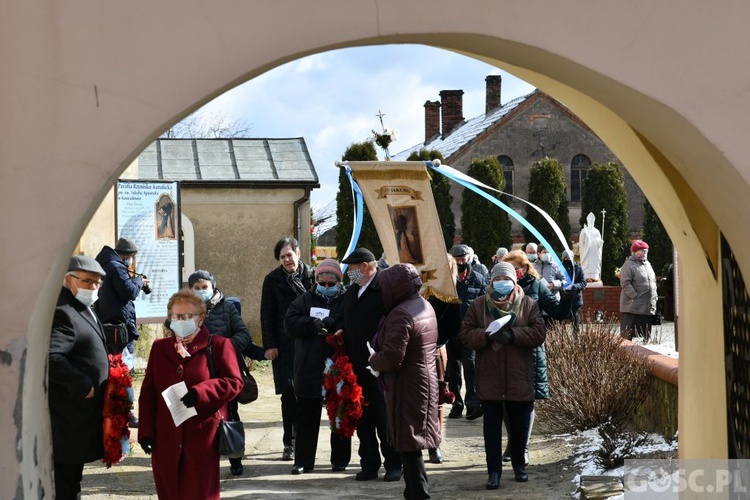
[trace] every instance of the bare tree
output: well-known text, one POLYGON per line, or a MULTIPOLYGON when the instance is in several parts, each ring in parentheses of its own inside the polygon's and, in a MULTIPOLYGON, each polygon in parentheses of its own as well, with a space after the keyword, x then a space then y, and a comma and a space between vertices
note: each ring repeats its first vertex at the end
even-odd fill
POLYGON ((161 137, 164 138, 235 138, 248 137, 252 127, 243 119, 233 121, 228 119, 223 111, 207 117, 201 109, 193 113, 166 131, 161 137))

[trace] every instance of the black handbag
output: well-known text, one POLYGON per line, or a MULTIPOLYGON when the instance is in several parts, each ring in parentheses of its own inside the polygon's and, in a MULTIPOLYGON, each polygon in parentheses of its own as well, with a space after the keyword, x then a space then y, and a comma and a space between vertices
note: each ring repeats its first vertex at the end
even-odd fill
POLYGON ((239 367, 244 381, 243 387, 239 395, 235 398, 238 403, 243 404, 248 404, 258 399, 258 394, 259 394, 257 382, 249 371, 243 357, 240 355, 238 358, 239 367))
POLYGON ((128 343, 128 335, 127 325, 123 322, 119 322, 115 323, 102 323, 103 330, 105 337, 107 348, 110 353, 117 354, 123 351, 128 343))
MULTIPOLYGON (((217 434, 217 448, 220 455, 229 458, 243 458, 245 449, 245 435, 243 423, 239 421, 229 421, 225 420, 222 414, 217 434)), ((213 335, 210 335, 206 351, 207 355, 210 377, 214 379, 214 363, 212 351, 212 339, 213 335)))
POLYGON ((651 320, 651 324, 654 325, 661 325, 662 323, 662 315, 661 311, 657 309, 656 313, 652 315, 651 320))

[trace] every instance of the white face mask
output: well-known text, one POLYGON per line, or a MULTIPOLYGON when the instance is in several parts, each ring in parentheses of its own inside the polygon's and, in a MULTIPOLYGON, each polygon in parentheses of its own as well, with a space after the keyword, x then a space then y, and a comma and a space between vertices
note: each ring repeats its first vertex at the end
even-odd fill
POLYGON ((539 258, 540 258, 542 262, 546 262, 545 263, 550 261, 550 255, 547 253, 543 253, 545 254, 541 254, 539 258))
POLYGON ((80 302, 87 307, 89 307, 97 301, 98 297, 98 289, 88 289, 78 288, 75 298, 80 302))
POLYGON ((181 338, 185 338, 196 332, 198 328, 195 318, 188 320, 177 320, 171 321, 169 327, 175 334, 177 336, 181 338))

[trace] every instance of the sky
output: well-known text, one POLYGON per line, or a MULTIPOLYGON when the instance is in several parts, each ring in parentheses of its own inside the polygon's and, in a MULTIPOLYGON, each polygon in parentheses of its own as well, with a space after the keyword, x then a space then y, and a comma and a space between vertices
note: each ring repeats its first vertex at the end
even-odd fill
POLYGON ((468 119, 484 114, 485 98, 485 76, 492 74, 502 74, 502 103, 534 91, 533 86, 488 64, 448 51, 420 45, 385 45, 334 50, 306 57, 278 67, 223 94, 202 108, 200 115, 205 119, 218 115, 232 121, 242 120, 250 128, 249 136, 256 138, 304 138, 322 187, 311 192, 311 205, 315 213, 335 199, 338 186, 338 171, 334 164, 352 143, 365 141, 372 137, 372 130, 382 131, 378 113, 383 112, 383 127, 396 130, 398 138, 388 149, 394 154, 424 141, 424 102, 437 101, 441 90, 463 90, 464 117, 468 119))

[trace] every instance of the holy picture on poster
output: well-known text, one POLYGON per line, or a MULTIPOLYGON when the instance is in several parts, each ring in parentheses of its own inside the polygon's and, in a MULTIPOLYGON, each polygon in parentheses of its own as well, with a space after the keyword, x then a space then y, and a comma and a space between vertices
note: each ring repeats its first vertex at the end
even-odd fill
POLYGON ((421 246, 419 226, 416 207, 412 206, 400 207, 394 207, 389 205, 388 208, 398 249, 399 262, 420 265, 424 263, 424 259, 421 246))

